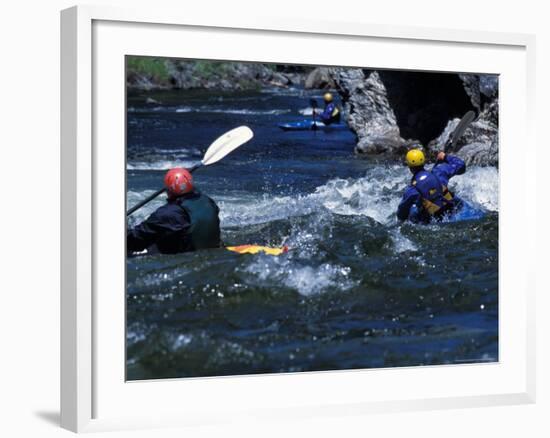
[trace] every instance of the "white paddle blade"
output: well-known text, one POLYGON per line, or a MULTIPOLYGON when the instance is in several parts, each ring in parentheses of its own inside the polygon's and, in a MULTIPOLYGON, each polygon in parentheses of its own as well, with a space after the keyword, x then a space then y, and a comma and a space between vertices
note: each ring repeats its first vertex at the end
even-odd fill
POLYGON ((249 127, 245 126, 241 126, 225 133, 213 142, 208 149, 205 154, 202 161, 202 165, 210 165, 220 160, 238 147, 252 139, 253 133, 249 127))

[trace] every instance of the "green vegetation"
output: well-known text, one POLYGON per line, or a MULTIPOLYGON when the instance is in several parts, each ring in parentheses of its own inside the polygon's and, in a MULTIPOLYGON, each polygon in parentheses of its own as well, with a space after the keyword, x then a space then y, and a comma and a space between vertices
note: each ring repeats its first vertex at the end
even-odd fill
POLYGON ((144 57, 139 57, 129 56, 127 59, 127 74, 133 73, 147 77, 155 81, 161 82, 165 82, 169 80, 169 73, 164 59, 144 57))
POLYGON ((134 87, 140 89, 182 89, 205 88, 234 89, 251 90, 278 83, 282 86, 287 86, 290 80, 283 75, 288 74, 304 74, 304 67, 270 63, 256 63, 204 60, 192 60, 135 56, 128 56, 126 60, 127 72, 126 80, 130 88, 134 87))
POLYGON ((232 67, 231 63, 226 62, 212 61, 200 60, 194 62, 194 71, 197 76, 203 78, 208 79, 215 76, 220 76, 230 71, 232 67))

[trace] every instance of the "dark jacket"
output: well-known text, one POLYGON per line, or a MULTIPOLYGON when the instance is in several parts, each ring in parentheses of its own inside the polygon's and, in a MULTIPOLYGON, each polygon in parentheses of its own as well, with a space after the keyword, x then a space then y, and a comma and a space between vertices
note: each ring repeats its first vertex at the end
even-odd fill
POLYGON ((169 254, 191 251, 206 248, 220 247, 219 208, 212 199, 196 191, 168 201, 166 204, 160 207, 143 222, 134 228, 127 231, 127 252, 137 252, 150 248, 154 245, 159 252, 169 254))
POLYGON ((462 202, 459 198, 451 194, 447 188, 450 179, 455 176, 463 174, 466 169, 464 161, 457 157, 446 155, 445 161, 436 163, 430 171, 422 169, 416 172, 411 179, 411 183, 406 189, 397 210, 397 215, 400 220, 409 220, 413 222, 430 222, 433 218, 439 219, 445 215, 452 213, 462 202))

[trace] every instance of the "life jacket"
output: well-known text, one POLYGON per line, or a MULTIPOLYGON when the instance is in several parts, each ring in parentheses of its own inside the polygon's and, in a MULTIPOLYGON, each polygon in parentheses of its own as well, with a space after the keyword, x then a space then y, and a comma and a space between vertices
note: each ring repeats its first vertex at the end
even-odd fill
POLYGON ((430 216, 435 217, 440 217, 447 212, 454 208, 455 204, 453 194, 448 190, 447 186, 443 185, 437 177, 431 172, 424 170, 419 170, 413 177, 411 181, 412 186, 415 187, 421 196, 421 200, 424 211, 430 216))
POLYGON ((340 119, 340 111, 337 105, 334 105, 334 109, 333 109, 331 114, 331 118, 338 121, 339 123, 340 119))
POLYGON ((180 198, 177 202, 180 207, 185 210, 189 217, 191 223, 188 234, 193 250, 220 247, 220 226, 218 214, 218 208, 212 199, 195 191, 191 196, 187 196, 180 198))
POLYGON ((327 104, 326 108, 330 113, 330 119, 329 119, 323 122, 326 124, 337 123, 340 123, 341 118, 341 114, 339 109, 337 105, 334 103, 331 103, 327 104))

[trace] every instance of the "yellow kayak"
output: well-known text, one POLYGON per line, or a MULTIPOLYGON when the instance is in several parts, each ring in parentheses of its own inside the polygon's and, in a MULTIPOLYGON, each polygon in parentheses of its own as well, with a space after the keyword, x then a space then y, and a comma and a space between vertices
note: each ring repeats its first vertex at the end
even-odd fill
POLYGON ((256 245, 241 245, 237 246, 229 246, 225 248, 229 250, 241 254, 253 254, 264 253, 270 255, 277 256, 285 253, 288 251, 288 247, 286 245, 282 247, 271 247, 256 245))

